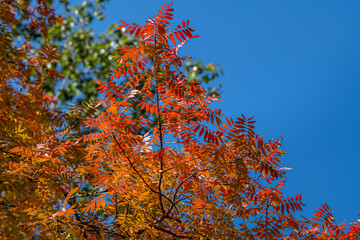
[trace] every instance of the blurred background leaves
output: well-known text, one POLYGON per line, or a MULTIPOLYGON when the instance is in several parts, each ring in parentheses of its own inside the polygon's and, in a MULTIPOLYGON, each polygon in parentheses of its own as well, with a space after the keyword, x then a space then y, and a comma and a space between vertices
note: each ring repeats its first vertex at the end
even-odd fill
MULTIPOLYGON (((94 24, 99 24, 106 18, 105 9, 109 0, 86 0, 82 1, 56 0, 47 0, 49 6, 55 9, 57 13, 63 20, 62 24, 55 25, 50 29, 48 39, 44 39, 39 35, 28 32, 21 22, 14 29, 15 34, 18 38, 25 37, 31 40, 34 47, 43 45, 46 41, 50 41, 50 44, 58 49, 60 54, 59 60, 55 62, 53 67, 61 73, 64 78, 60 80, 51 78, 45 80, 45 87, 46 91, 53 94, 58 100, 58 107, 68 105, 70 101, 80 103, 82 103, 87 100, 94 100, 98 93, 95 82, 98 80, 105 80, 109 78, 109 72, 115 68, 116 63, 114 57, 117 53, 116 45, 121 48, 126 45, 135 46, 138 44, 138 39, 123 35, 121 31, 113 31, 120 23, 113 23, 101 33, 95 32, 93 28, 94 24)), ((185 68, 185 72, 190 80, 197 80, 201 82, 203 87, 207 90, 209 95, 215 94, 219 96, 221 84, 215 84, 214 81, 222 72, 221 68, 211 63, 206 65, 199 60, 193 60, 186 63, 185 68)), ((28 4, 32 1, 28 0, 23 3, 28 4)))

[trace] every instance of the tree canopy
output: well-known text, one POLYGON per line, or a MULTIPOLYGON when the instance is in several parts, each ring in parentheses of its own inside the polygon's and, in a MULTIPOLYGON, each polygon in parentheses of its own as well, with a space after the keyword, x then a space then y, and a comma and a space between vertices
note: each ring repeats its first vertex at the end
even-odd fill
MULTIPOLYGON (((39 34, 31 31, 27 28, 25 22, 20 21, 14 26, 13 33, 14 37, 24 37, 28 39, 34 47, 34 51, 39 51, 38 47, 43 45, 50 41, 51 45, 56 48, 60 54, 56 62, 52 63, 52 67, 60 72, 63 77, 61 80, 57 78, 45 78, 44 85, 46 91, 53 94, 58 98, 57 105, 68 105, 71 101, 80 102, 88 100, 93 100, 97 97, 96 80, 107 78, 110 71, 116 67, 116 63, 113 59, 117 54, 116 47, 133 46, 137 45, 139 39, 130 36, 124 35, 122 31, 115 31, 116 23, 112 24, 100 34, 96 33, 93 28, 95 24, 98 24, 106 18, 105 9, 109 0, 85 0, 77 4, 67 0, 46 0, 46 4, 55 8, 63 20, 61 25, 53 25, 49 26, 47 41, 39 34)), ((212 81, 222 73, 221 67, 210 64, 204 64, 199 60, 189 60, 186 64, 185 71, 188 77, 192 79, 198 78, 210 93, 220 94, 220 85, 215 85, 212 81)), ((30 6, 30 1, 20 1, 23 6, 30 6)))
POLYGON ((210 103, 219 100, 219 96, 207 92, 201 85, 201 80, 182 72, 189 66, 187 61, 191 56, 179 56, 179 49, 190 40, 196 37, 188 19, 175 28, 170 30, 174 8, 166 4, 143 25, 129 24, 123 21, 115 30, 136 40, 137 44, 124 45, 117 50, 118 57, 109 76, 96 83, 99 99, 71 105, 68 110, 54 108, 56 101, 53 95, 47 93, 47 81, 51 78, 61 82, 65 76, 54 65, 59 57, 58 49, 50 45, 50 26, 62 27, 65 21, 57 17, 45 0, 37 0, 32 7, 28 1, 1 0, 0 13, 1 49, 0 70, 0 133, 0 235, 6 239, 177 239, 355 239, 360 238, 360 222, 336 224, 329 207, 325 204, 309 219, 298 215, 304 205, 300 194, 288 197, 281 192, 286 180, 286 169, 282 165, 281 139, 264 140, 255 130, 253 118, 241 117, 234 119, 223 116, 220 109, 211 109, 210 103), (38 35, 43 43, 34 52, 29 35, 38 35), (28 35, 16 40, 13 30, 20 24, 28 35))

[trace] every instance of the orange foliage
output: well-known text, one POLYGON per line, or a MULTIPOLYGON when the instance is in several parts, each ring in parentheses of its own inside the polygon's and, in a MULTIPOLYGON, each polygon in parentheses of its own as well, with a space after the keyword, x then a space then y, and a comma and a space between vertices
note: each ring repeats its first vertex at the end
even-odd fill
MULTIPOLYGON (((157 15, 150 17, 143 26, 122 22, 118 29, 126 28, 125 33, 141 38, 139 46, 123 48, 119 50, 118 68, 112 72, 109 81, 98 81, 98 90, 106 96, 98 102, 73 107, 67 114, 48 110, 53 100, 41 91, 41 79, 50 74, 57 75, 56 70, 45 70, 43 63, 53 61, 57 53, 49 46, 36 56, 30 56, 28 43, 18 50, 10 50, 12 58, 2 58, 0 65, 11 70, 1 75, 0 104, 1 158, 0 233, 8 239, 28 238, 38 236, 45 238, 100 239, 278 239, 356 239, 360 237, 360 223, 354 223, 348 228, 346 224, 335 225, 329 206, 325 205, 315 213, 314 219, 298 218, 298 213, 304 205, 299 194, 290 198, 284 197, 281 189, 285 182, 285 168, 281 168, 280 158, 284 153, 281 149, 280 138, 266 141, 255 132, 254 119, 243 116, 236 119, 224 117, 220 109, 210 109, 209 104, 220 99, 214 96, 208 97, 198 81, 188 81, 181 71, 182 63, 191 56, 179 57, 178 51, 188 40, 197 37, 189 26, 189 21, 184 21, 173 30, 169 31, 169 22, 173 17, 171 5, 165 4, 157 15), (137 106, 141 110, 149 113, 149 117, 132 118, 130 106, 137 106), (121 87, 118 78, 128 78, 125 87, 121 87), (30 76, 37 76, 33 83, 26 82, 30 76), (93 132, 82 136, 81 131, 90 129, 93 132), (105 107, 104 112, 96 112, 100 105, 105 107), (142 129, 151 127, 149 133, 143 133, 142 129), (21 67, 25 58, 27 66, 21 67), (21 88, 13 87, 17 82, 21 88)), ((13 24, 16 15, 11 15, 16 7, 9 2, 1 9, 9 24, 13 24)), ((46 22, 42 18, 35 26, 46 29, 46 22)), ((38 12, 53 12, 37 1, 43 8, 38 12)), ((11 46, 4 40, 0 40, 1 46, 11 46)))
POLYGON ((34 53, 31 45, 27 39, 14 39, 12 31, 14 24, 21 24, 29 31, 40 34, 46 39, 47 29, 58 21, 53 10, 48 8, 46 1, 37 1, 36 7, 27 6, 28 1, 8 1, 1 1, 0 8, 0 29, 1 33, 0 44, 0 169, 0 233, 1 239, 30 239, 35 236, 46 237, 40 231, 51 228, 52 221, 50 217, 58 211, 54 208, 64 196, 59 186, 63 185, 64 178, 60 178, 68 164, 61 159, 56 147, 59 143, 58 130, 66 121, 64 113, 48 110, 55 101, 43 91, 42 86, 43 80, 49 77, 60 78, 60 74, 48 66, 57 58, 56 50, 49 46, 41 47, 39 53, 34 53))

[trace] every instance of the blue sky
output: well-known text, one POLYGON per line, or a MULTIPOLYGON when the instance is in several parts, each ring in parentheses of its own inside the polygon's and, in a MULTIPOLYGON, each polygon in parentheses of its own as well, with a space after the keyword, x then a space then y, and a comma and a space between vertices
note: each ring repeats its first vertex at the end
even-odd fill
MULTIPOLYGON (((268 139, 283 136, 283 148, 287 153, 282 159, 286 167, 294 168, 288 173, 285 194, 292 197, 300 192, 306 205, 303 214, 309 218, 322 203, 327 203, 334 211, 335 220, 339 223, 344 220, 355 221, 360 210, 360 126, 360 66, 360 1, 308 0, 263 0, 213 1, 175 0, 173 6, 176 10, 174 24, 178 24, 184 19, 190 19, 190 24, 200 37, 189 42, 179 53, 185 55, 189 54, 205 63, 219 64, 225 73, 217 81, 222 84, 223 101, 213 106, 222 108, 225 115, 235 118, 243 114, 249 117, 255 116, 257 131, 268 139)), ((131 1, 110 0, 106 8, 107 19, 94 27, 98 31, 105 31, 110 23, 120 23, 120 19, 142 25, 149 16, 156 14, 165 1, 156 0, 148 1, 143 0, 131 1)))

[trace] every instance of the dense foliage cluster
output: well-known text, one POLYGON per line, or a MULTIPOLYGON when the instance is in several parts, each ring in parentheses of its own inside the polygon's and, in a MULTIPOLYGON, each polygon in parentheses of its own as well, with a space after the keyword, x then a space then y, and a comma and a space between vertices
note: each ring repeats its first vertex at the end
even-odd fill
POLYGON ((137 39, 137 44, 119 46, 115 67, 109 78, 97 82, 97 89, 103 98, 71 106, 67 111, 54 108, 56 100, 46 93, 46 80, 51 79, 63 80, 63 76, 53 67, 59 56, 57 49, 48 44, 50 26, 62 26, 63 21, 56 16, 45 0, 37 0, 32 8, 27 1, 0 0, 0 70, 0 235, 5 239, 261 239, 356 239, 360 237, 360 222, 336 224, 329 207, 325 204, 309 219, 298 216, 304 205, 299 194, 292 197, 283 197, 282 188, 285 183, 285 171, 279 158, 285 153, 281 150, 280 138, 266 141, 255 132, 254 119, 242 116, 236 119, 226 118, 219 109, 210 109, 209 104, 220 99, 216 94, 211 95, 203 88, 198 77, 192 77, 182 72, 183 67, 189 67, 186 62, 190 56, 180 57, 177 51, 190 39, 198 37, 190 26, 189 21, 183 21, 174 29, 170 30, 174 9, 165 4, 157 14, 149 18, 143 26, 123 22, 116 29, 137 39), (27 38, 15 39, 12 30, 20 25, 28 32, 41 36, 42 46, 35 52, 27 38))

